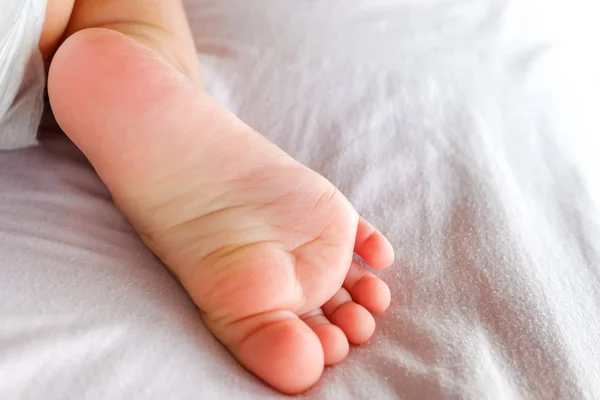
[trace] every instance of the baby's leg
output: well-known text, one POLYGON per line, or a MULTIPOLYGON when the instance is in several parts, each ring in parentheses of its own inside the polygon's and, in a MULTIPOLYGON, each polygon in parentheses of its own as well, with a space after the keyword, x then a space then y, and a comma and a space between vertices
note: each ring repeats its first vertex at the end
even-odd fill
POLYGON ((62 40, 76 32, 90 27, 102 27, 121 32, 133 38, 151 48, 160 56, 179 69, 191 79, 201 84, 201 75, 199 65, 195 53, 195 46, 186 19, 181 0, 130 0, 126 1, 118 0, 48 0, 46 18, 40 40, 39 46, 45 60, 50 60, 62 40))
MULTIPOLYGON (((73 12, 78 21, 86 21, 86 15, 111 29, 85 29, 69 38, 58 51, 50 68, 49 89, 53 110, 62 128, 88 157, 122 209, 147 244, 177 276, 203 313, 206 324, 242 364, 272 385, 285 392, 301 392, 315 383, 326 364, 338 363, 347 355, 348 341, 361 344, 371 336, 375 326, 370 312, 383 312, 388 306, 390 293, 385 284, 351 260, 354 251, 375 268, 385 268, 392 262, 393 252, 388 242, 354 211, 346 199, 324 178, 303 166, 223 109, 200 88, 198 71, 194 72, 193 54, 173 54, 169 43, 189 43, 152 24, 98 17, 104 10, 93 9, 92 2, 85 2, 73 12)), ((70 29, 88 28, 73 22, 70 29)), ((180 9, 172 15, 184 16, 180 9)))
POLYGON ((48 0, 46 10, 46 17, 40 39, 39 48, 45 61, 48 60, 55 51, 64 35, 71 16, 75 0, 48 0))

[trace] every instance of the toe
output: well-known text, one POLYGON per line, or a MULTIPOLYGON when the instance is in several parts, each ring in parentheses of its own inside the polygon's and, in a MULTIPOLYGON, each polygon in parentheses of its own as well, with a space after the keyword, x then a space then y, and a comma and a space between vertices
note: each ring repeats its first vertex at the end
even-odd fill
POLYGON ((342 361, 347 357, 349 350, 349 343, 347 338, 343 331, 337 326, 332 324, 324 315, 320 308, 312 312, 304 315, 301 318, 315 333, 321 342, 324 354, 325 365, 329 366, 334 365, 342 361))
POLYGON ((208 320, 206 322, 218 339, 222 341, 242 364, 253 373, 275 388, 285 393, 294 394, 306 391, 316 383, 322 374, 324 366, 324 358, 322 346, 315 332, 310 328, 293 313, 285 311, 276 311, 247 318, 223 327, 218 328, 208 320))
POLYGON ((350 294, 353 300, 364 307, 369 311, 373 313, 383 313, 389 307, 391 299, 391 295, 389 287, 384 282, 358 263, 353 261, 343 285, 343 286, 350 294))
POLYGON ((345 334, 349 342, 356 344, 362 344, 369 340, 373 334, 375 329, 375 322, 373 316, 362 306, 354 302, 348 292, 342 288, 322 307, 324 314, 331 322, 339 327, 345 334))
POLYGON ((371 266, 378 269, 383 269, 388 267, 394 262, 394 251, 392 246, 388 240, 367 221, 362 216, 359 220, 355 242, 354 252, 358 254, 361 257, 371 266))

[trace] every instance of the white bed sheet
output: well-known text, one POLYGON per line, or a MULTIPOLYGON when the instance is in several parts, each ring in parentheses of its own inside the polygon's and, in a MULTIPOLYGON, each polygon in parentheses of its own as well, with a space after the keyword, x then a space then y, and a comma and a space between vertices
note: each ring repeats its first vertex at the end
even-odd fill
MULTIPOLYGON (((305 396, 318 399, 600 399, 600 277, 599 80, 598 11, 591 1, 483 0, 195 0, 186 3, 210 92, 252 126, 339 186, 361 212, 390 237, 399 255, 395 267, 381 275, 392 285, 393 307, 378 322, 377 336, 367 345, 353 349, 347 363, 326 371, 323 381, 305 396)), ((134 235, 83 158, 63 137, 49 136, 40 148, 0 154, 0 399, 258 399, 279 396, 238 366, 201 324, 199 314, 182 290, 134 235)))

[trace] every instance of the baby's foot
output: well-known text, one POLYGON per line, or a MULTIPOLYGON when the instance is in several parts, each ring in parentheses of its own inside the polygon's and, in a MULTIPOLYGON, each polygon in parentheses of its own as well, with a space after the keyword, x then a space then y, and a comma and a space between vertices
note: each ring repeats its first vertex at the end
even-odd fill
POLYGON ((318 380, 325 365, 335 364, 346 357, 350 343, 364 343, 375 332, 372 314, 382 312, 389 306, 390 291, 383 282, 352 260, 354 251, 375 268, 387 268, 393 260, 393 250, 386 239, 358 215, 346 199, 325 179, 296 161, 231 115, 182 74, 139 43, 119 33, 102 29, 90 29, 74 35, 57 52, 51 68, 49 86, 53 109, 62 128, 85 153, 111 191, 117 203, 145 241, 179 279, 202 312, 207 326, 244 366, 281 391, 294 393, 306 390, 318 380))

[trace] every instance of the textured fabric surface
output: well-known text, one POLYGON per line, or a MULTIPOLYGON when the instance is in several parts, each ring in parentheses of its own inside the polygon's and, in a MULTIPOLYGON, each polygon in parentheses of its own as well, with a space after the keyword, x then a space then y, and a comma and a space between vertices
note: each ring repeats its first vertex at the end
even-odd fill
MULTIPOLYGON (((367 345, 353 349, 347 363, 326 371, 324 380, 305 397, 320 399, 600 399, 600 182, 598 175, 599 100, 597 11, 589 1, 427 0, 319 0, 195 0, 187 3, 209 90, 248 123, 340 187, 358 209, 391 238, 399 258, 393 269, 382 274, 392 287, 393 303, 389 312, 378 320, 378 335, 367 345)), ((81 155, 63 137, 50 135, 39 148, 0 153, 0 399, 256 399, 280 397, 239 367, 201 324, 199 315, 183 291, 141 243, 111 203, 108 194, 81 155)))
POLYGON ((43 24, 46 7, 46 0, 1 0, 0 5, 0 149, 13 149, 25 147, 37 144, 36 135, 43 108, 43 95, 45 83, 45 73, 42 57, 37 48, 43 24))

